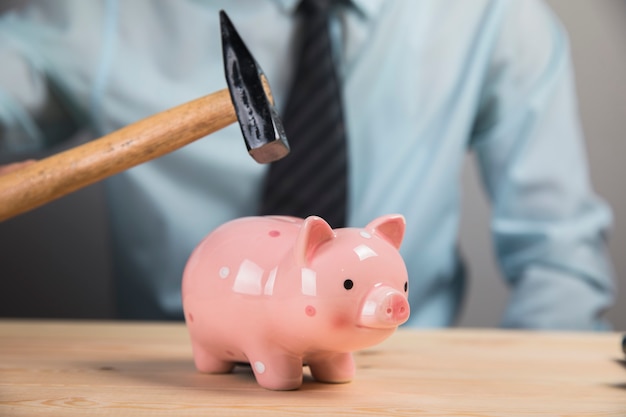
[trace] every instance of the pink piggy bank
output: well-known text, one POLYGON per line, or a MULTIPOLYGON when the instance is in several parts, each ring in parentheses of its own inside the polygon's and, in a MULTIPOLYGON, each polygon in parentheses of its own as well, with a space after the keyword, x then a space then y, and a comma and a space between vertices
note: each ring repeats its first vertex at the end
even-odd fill
POLYGON ((258 383, 267 389, 280 390, 296 389, 302 385, 303 365, 309 365, 312 376, 318 381, 338 383, 351 381, 355 371, 352 351, 375 345, 390 336, 409 316, 407 270, 398 250, 404 234, 406 220, 400 215, 386 215, 374 220, 364 228, 344 228, 333 230, 321 217, 311 216, 304 220, 285 216, 246 217, 223 224, 205 238, 192 253, 184 271, 182 293, 185 318, 190 334, 195 364, 199 371, 213 373, 228 373, 239 362, 249 362, 258 383))

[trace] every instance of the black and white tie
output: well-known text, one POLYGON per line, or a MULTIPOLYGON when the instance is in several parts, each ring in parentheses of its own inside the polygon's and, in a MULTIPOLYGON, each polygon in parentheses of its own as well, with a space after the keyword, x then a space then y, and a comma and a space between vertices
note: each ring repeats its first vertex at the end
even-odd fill
POLYGON ((302 0, 298 10, 302 22, 300 36, 300 49, 293 82, 284 112, 283 123, 291 149, 290 154, 284 158, 271 164, 265 185, 261 206, 261 214, 280 214, 301 217, 317 215, 323 218, 334 228, 346 226, 347 170, 346 136, 342 107, 339 81, 332 55, 329 19, 331 7, 338 0, 302 0))

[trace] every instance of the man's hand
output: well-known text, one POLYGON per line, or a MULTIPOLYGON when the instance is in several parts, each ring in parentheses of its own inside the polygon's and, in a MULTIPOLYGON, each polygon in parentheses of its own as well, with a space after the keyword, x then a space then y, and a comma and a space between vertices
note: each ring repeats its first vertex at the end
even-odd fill
POLYGON ((3 175, 13 171, 17 170, 33 163, 37 161, 33 160, 24 160, 26 161, 22 161, 5 165, 0 165, 0 175, 3 175))

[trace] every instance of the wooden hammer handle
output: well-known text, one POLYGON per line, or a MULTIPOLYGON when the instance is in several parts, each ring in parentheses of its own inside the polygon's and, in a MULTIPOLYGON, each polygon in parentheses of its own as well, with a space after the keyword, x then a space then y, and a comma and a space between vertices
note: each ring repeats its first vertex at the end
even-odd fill
POLYGON ((0 221, 4 220, 32 209, 129 168, 164 155, 235 122, 236 115, 228 89, 225 89, 141 120, 93 141, 49 157, 0 177, 0 221))

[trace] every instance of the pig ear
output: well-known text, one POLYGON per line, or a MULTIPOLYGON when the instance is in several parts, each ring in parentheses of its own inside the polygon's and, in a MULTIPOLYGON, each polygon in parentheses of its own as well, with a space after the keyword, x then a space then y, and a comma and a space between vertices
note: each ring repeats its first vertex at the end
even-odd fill
POLYGON ((326 221, 317 216, 309 216, 304 221, 297 238, 295 246, 295 253, 298 263, 306 266, 319 246, 325 242, 330 240, 335 237, 334 231, 326 221))
POLYGON ((376 235, 381 237, 386 240, 399 250, 403 239, 406 224, 405 219, 401 214, 392 214, 379 217, 368 224, 365 229, 376 235))

